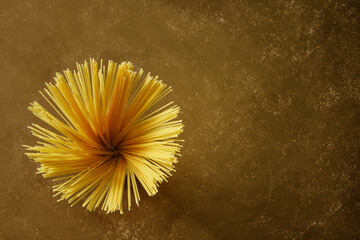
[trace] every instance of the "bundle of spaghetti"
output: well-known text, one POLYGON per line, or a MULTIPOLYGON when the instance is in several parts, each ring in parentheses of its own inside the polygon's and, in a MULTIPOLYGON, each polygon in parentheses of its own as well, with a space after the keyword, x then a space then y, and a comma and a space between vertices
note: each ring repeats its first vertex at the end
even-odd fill
POLYGON ((119 64, 109 60, 107 68, 101 60, 100 67, 94 59, 90 59, 90 63, 77 64, 77 71, 64 70, 64 75, 56 72, 55 84, 46 83, 45 93, 39 92, 54 110, 52 114, 36 101, 30 104, 29 110, 54 129, 50 130, 37 124, 32 124, 29 128, 34 136, 40 139, 35 146, 24 145, 27 150, 26 154, 40 164, 37 172, 46 178, 50 177, 59 184, 52 186, 56 196, 61 195, 58 201, 67 200, 72 206, 83 199, 83 206, 92 211, 99 207, 108 213, 118 210, 123 213, 122 203, 125 188, 127 193, 128 210, 130 210, 133 195, 135 203, 139 205, 140 198, 139 194, 138 183, 142 185, 149 196, 155 195, 161 182, 169 177, 180 154, 181 140, 177 138, 184 128, 181 120, 176 120, 180 108, 171 102, 157 109, 153 106, 173 90, 157 78, 147 74, 144 78, 142 68, 137 73, 130 62, 123 62, 119 64))

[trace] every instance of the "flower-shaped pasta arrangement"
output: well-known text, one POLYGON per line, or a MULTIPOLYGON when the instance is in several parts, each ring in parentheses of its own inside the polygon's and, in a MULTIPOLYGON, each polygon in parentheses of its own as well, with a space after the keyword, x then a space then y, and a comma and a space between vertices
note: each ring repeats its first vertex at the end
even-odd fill
POLYGON ((176 119, 180 109, 171 102, 159 108, 153 106, 173 89, 149 74, 144 77, 142 68, 137 72, 133 70, 133 66, 129 61, 118 64, 110 60, 106 68, 101 61, 100 66, 94 59, 90 59, 90 63, 77 64, 77 71, 72 72, 68 69, 64 71, 64 75, 57 73, 55 79, 55 84, 46 83, 45 94, 40 92, 54 110, 52 114, 37 102, 33 102, 29 108, 36 116, 54 129, 50 130, 37 124, 29 126, 33 135, 40 139, 35 146, 25 146, 29 157, 41 164, 37 171, 46 178, 52 177, 58 184, 52 187, 56 195, 61 195, 59 201, 66 199, 72 205, 83 199, 83 206, 92 211, 99 207, 108 213, 118 210, 123 213, 122 203, 125 188, 127 193, 128 208, 130 211, 132 195, 138 206, 140 200, 138 184, 142 185, 148 195, 152 196, 157 193, 159 184, 169 176, 174 169, 181 146, 178 136, 183 131, 183 125, 181 121, 176 119))

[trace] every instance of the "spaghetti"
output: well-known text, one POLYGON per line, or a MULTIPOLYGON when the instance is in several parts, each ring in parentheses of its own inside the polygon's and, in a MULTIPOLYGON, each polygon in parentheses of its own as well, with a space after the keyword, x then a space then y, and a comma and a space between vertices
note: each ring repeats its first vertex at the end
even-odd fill
POLYGON ((77 71, 64 70, 64 75, 56 72, 55 84, 46 83, 45 93, 39 92, 59 116, 55 116, 35 101, 29 107, 33 114, 42 120, 55 130, 49 130, 37 124, 32 124, 29 128, 34 136, 40 139, 35 146, 25 146, 27 151, 26 155, 41 164, 37 171, 46 178, 50 177, 61 183, 53 186, 54 196, 61 195, 58 201, 67 200, 71 206, 83 199, 82 206, 92 211, 99 207, 108 213, 118 210, 123 213, 122 205, 125 187, 127 194, 128 209, 130 210, 133 195, 135 203, 139 205, 140 197, 138 187, 138 182, 142 185, 148 195, 152 196, 157 193, 159 184, 169 176, 174 169, 181 146, 178 136, 183 130, 182 120, 176 120, 180 108, 171 102, 152 112, 148 113, 156 103, 166 96, 172 89, 148 73, 144 78, 142 69, 137 72, 133 70, 133 66, 129 61, 118 64, 110 60, 106 69, 101 60, 100 67, 94 59, 90 59, 90 63, 77 64, 77 71))

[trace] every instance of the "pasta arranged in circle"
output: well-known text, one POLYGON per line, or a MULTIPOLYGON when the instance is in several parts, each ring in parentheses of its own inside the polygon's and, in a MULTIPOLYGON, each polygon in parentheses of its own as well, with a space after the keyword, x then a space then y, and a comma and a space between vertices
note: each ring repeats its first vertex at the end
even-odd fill
POLYGON ((180 155, 181 141, 177 137, 183 130, 182 120, 176 120, 180 109, 171 102, 157 109, 153 106, 173 90, 156 77, 147 74, 144 78, 142 69, 137 72, 133 70, 133 66, 129 61, 118 64, 110 60, 106 68, 101 61, 100 66, 94 59, 90 59, 90 63, 77 64, 77 71, 64 70, 64 75, 56 72, 55 84, 46 83, 45 93, 40 92, 50 106, 54 109, 53 114, 35 101, 29 107, 33 114, 50 126, 51 130, 34 123, 29 128, 34 136, 40 139, 35 146, 24 145, 27 150, 26 154, 40 164, 37 172, 47 178, 52 177, 58 184, 52 187, 56 196, 61 195, 59 200, 67 200, 72 206, 83 199, 83 206, 92 211, 99 207, 108 213, 119 210, 123 214, 122 206, 124 191, 127 192, 128 209, 130 210, 133 195, 135 203, 139 205, 140 198, 138 184, 142 185, 148 195, 152 196, 157 193, 159 184, 169 176, 174 169, 174 165, 180 155))

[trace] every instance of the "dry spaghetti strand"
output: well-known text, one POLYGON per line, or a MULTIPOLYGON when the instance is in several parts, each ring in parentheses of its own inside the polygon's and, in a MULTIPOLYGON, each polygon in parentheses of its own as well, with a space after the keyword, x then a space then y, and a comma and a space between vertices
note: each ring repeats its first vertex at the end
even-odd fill
POLYGON ((77 64, 77 71, 64 70, 64 75, 57 73, 55 77, 55 84, 47 83, 42 95, 59 117, 52 114, 37 102, 31 103, 29 110, 53 129, 51 130, 36 124, 29 127, 33 135, 41 140, 36 146, 29 146, 25 145, 28 156, 41 164, 37 172, 45 177, 51 177, 60 184, 53 186, 55 196, 60 195, 59 201, 67 200, 71 206, 83 199, 83 206, 92 211, 99 207, 108 213, 118 211, 123 214, 122 206, 125 187, 127 192, 128 211, 131 207, 132 195, 136 204, 139 205, 140 197, 137 183, 141 184, 150 197, 157 193, 159 184, 170 176, 180 152, 181 144, 177 137, 183 130, 183 123, 177 119, 180 108, 171 102, 150 113, 147 112, 173 89, 149 74, 143 78, 143 70, 136 72, 130 62, 124 62, 118 64, 110 60, 106 68, 101 61, 100 66, 93 58, 89 63, 77 64))

